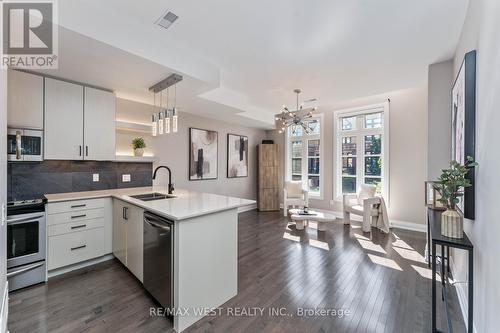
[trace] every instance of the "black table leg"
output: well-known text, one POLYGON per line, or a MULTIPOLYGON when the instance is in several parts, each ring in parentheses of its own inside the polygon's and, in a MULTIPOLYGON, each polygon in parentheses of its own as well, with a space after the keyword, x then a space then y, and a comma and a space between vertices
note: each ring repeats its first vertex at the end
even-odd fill
POLYGON ((468 287, 468 331, 469 333, 473 332, 473 264, 474 266, 473 259, 473 250, 471 249, 467 252, 469 252, 468 265, 468 280, 469 278, 468 287))
POLYGON ((436 246, 434 242, 432 242, 432 254, 433 252, 432 259, 432 331, 433 333, 437 331, 436 328, 436 255, 435 257, 436 246))
POLYGON ((427 252, 428 266, 430 269, 431 265, 431 255, 434 255, 434 253, 431 254, 431 236, 430 227, 429 216, 427 219, 427 252))

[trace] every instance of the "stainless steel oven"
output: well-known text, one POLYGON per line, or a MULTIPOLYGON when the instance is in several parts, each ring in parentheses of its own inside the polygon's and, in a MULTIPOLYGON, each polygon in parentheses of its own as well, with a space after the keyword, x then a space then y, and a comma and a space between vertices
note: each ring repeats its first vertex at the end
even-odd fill
POLYGON ((18 210, 19 214, 9 215, 7 221, 7 277, 9 281, 9 290, 11 291, 41 282, 46 281, 46 224, 45 213, 43 203, 37 204, 19 204, 15 205, 18 210), (23 212, 18 208, 22 208, 23 212))
POLYGON ((43 131, 39 130, 12 128, 8 128, 7 147, 8 161, 43 161, 43 131))

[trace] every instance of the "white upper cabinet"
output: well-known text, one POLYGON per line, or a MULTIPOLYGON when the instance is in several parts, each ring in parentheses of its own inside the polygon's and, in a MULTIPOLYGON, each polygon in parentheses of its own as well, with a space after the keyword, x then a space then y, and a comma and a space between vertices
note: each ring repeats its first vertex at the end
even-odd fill
POLYGON ((45 105, 44 138, 44 159, 71 160, 79 160, 83 159, 83 119, 84 115, 83 108, 83 86, 76 84, 49 78, 45 78, 45 105))
POLYGON ((84 159, 89 160, 114 160, 116 152, 115 141, 115 97, 114 93, 89 87, 85 87, 84 110, 84 136, 85 154, 84 159))
POLYGON ((87 87, 77 84, 50 78, 45 78, 45 114, 44 129, 45 159, 70 160, 115 160, 115 113, 116 105, 114 93, 108 91, 87 87))
POLYGON ((38 75, 31 74, 14 70, 8 70, 8 95, 7 99, 8 107, 8 126, 16 128, 43 129, 43 77, 38 75))

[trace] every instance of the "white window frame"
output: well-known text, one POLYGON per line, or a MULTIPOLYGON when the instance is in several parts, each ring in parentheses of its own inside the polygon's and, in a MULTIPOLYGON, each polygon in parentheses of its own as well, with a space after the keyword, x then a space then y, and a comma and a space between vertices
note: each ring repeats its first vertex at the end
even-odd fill
POLYGON ((341 118, 363 115, 380 112, 383 113, 382 129, 378 128, 374 129, 366 129, 358 123, 356 129, 352 131, 353 135, 359 135, 356 146, 356 180, 356 190, 364 179, 364 157, 362 160, 360 152, 364 151, 364 145, 360 144, 364 139, 364 135, 382 134, 382 150, 381 155, 383 159, 382 174, 382 195, 384 198, 387 206, 389 206, 390 200, 390 140, 390 102, 383 103, 375 104, 352 108, 339 110, 334 111, 333 123, 334 133, 334 145, 333 164, 335 168, 333 183, 334 200, 338 201, 342 201, 342 141, 342 137, 348 136, 349 130, 345 131, 341 130, 342 123, 341 118))
POLYGON ((304 135, 297 137, 291 137, 289 133, 288 127, 285 132, 285 167, 286 173, 285 180, 288 181, 292 180, 291 145, 292 140, 298 140, 302 141, 302 182, 304 187, 308 188, 308 156, 307 141, 318 139, 320 140, 320 171, 319 175, 320 179, 319 194, 313 192, 309 192, 309 199, 318 200, 323 200, 324 196, 324 154, 324 133, 325 129, 324 116, 323 114, 318 114, 308 120, 319 120, 320 124, 320 135, 304 135))

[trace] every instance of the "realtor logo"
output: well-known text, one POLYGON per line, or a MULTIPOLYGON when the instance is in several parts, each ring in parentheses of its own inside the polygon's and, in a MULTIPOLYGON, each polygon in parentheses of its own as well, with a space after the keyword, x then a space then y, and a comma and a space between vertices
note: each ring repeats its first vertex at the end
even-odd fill
POLYGON ((57 27, 55 6, 56 2, 51 0, 39 1, 35 1, 3 1, 1 6, 2 10, 2 60, 1 67, 8 67, 40 69, 53 69, 57 68, 57 27))

